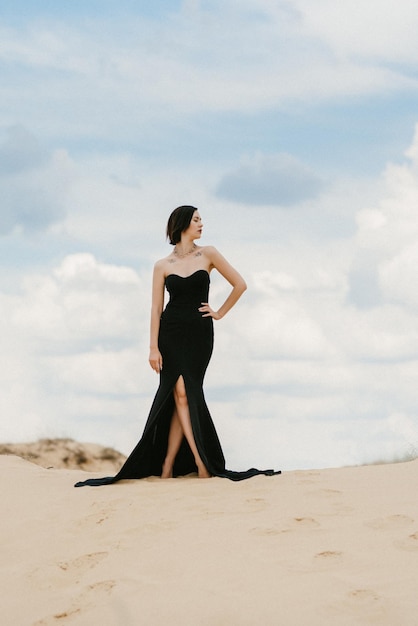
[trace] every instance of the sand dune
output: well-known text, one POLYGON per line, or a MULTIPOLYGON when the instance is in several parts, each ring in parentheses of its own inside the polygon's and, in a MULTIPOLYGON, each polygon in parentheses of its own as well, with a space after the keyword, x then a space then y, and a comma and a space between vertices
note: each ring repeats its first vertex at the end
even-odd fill
POLYGON ((3 502, 1 520, 2 554, 0 623, 6 626, 98 625, 103 626, 173 625, 230 626, 364 626, 414 626, 418 625, 416 591, 418 568, 418 502, 416 496, 418 461, 400 464, 284 473, 275 477, 260 476, 237 484, 221 478, 202 480, 192 477, 163 481, 158 478, 123 482, 106 487, 73 489, 73 483, 87 476, 82 470, 45 469, 13 456, 0 456, 3 502))
POLYGON ((88 471, 108 472, 112 473, 117 472, 126 458, 123 454, 111 448, 91 443, 82 443, 66 438, 59 438, 53 439, 45 438, 35 442, 0 444, 0 454, 12 454, 49 469, 82 469, 88 471))

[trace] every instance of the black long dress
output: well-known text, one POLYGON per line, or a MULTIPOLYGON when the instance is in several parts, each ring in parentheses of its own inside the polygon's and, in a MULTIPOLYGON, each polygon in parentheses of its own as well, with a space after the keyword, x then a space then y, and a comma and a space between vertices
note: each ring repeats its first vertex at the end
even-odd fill
MULTIPOLYGON (((160 476, 167 449, 169 430, 174 408, 173 388, 179 377, 183 377, 187 395, 193 434, 201 458, 210 474, 238 481, 260 474, 271 475, 280 473, 273 470, 258 470, 254 468, 239 472, 225 469, 225 460, 219 440, 204 397, 203 388, 203 380, 213 349, 213 321, 211 317, 203 317, 198 310, 202 302, 208 301, 210 279, 207 271, 202 269, 185 278, 171 273, 164 282, 171 297, 161 317, 158 342, 163 361, 163 367, 160 377, 160 383, 145 426, 142 437, 116 476, 88 480, 76 483, 75 487, 107 485, 124 479, 137 479, 152 476, 160 476)), ((184 437, 174 465, 173 476, 181 476, 196 472, 197 468, 188 443, 184 437)))

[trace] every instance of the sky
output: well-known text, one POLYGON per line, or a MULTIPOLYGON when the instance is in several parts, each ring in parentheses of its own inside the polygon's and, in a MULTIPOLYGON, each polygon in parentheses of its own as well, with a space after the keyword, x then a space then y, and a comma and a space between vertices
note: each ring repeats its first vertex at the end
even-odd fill
MULTIPOLYGON (((414 454, 418 449, 418 295, 418 4, 413 0, 342 0, 168 0, 152 2, 125 0, 3 1, 0 8, 0 383, 0 441, 31 441, 43 437, 66 437, 110 445, 128 454, 140 437, 159 380, 148 365, 150 291, 153 262, 171 252, 164 235, 168 215, 180 203, 198 206, 205 227, 201 245, 215 245, 246 279, 249 288, 235 308, 215 324, 215 351, 205 379, 205 394, 231 470, 257 466, 286 470, 350 465, 414 454)), ((229 292, 224 280, 213 271, 210 302, 216 309, 229 292)))

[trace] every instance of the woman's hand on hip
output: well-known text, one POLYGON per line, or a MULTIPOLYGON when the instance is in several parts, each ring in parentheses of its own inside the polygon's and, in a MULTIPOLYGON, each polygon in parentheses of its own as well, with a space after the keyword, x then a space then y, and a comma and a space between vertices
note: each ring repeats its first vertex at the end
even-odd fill
POLYGON ((216 320, 222 319, 218 312, 213 310, 208 303, 201 303, 202 305, 198 310, 200 311, 199 312, 203 313, 202 317, 211 317, 216 320))
POLYGON ((152 349, 150 350, 149 361, 150 365, 153 370, 158 374, 162 369, 162 356, 159 350, 157 349, 152 349))

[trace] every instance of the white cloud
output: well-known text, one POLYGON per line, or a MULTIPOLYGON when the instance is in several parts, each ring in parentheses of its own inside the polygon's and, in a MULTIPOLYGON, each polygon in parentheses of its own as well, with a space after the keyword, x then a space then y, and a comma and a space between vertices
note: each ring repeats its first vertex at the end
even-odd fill
POLYGON ((303 18, 305 32, 328 44, 339 56, 362 57, 370 61, 393 62, 412 64, 418 60, 418 50, 416 44, 416 33, 418 26, 418 8, 415 0, 401 0, 395 3, 390 0, 372 0, 361 4, 356 0, 346 0, 342 3, 336 3, 331 0, 295 0, 292 4, 299 10, 303 18))
POLYGON ((61 264, 50 272, 25 277, 19 293, 1 296, 2 315, 1 333, 4 338, 0 362, 2 409, 7 419, 3 420, 0 439, 22 440, 44 436, 77 436, 82 439, 104 441, 127 450, 128 442, 138 433, 138 418, 145 419, 155 381, 147 362, 149 290, 144 288, 144 280, 132 268, 101 263, 90 254, 76 254, 64 258, 61 264), (124 426, 117 431, 122 421, 124 426))
POLYGON ((70 255, 49 275, 27 276, 23 282, 24 296, 16 296, 17 303, 12 319, 17 328, 37 343, 40 349, 51 353, 72 351, 77 348, 84 351, 87 346, 98 348, 103 345, 130 342, 137 334, 141 324, 136 320, 139 313, 145 314, 144 299, 141 292, 142 283, 134 269, 101 264, 90 253, 70 255))
POLYGON ((418 301, 413 288, 417 280, 418 218, 418 161, 417 156, 418 132, 417 129, 411 146, 406 152, 407 160, 401 164, 389 164, 384 173, 384 192, 377 206, 360 211, 358 215, 358 231, 356 239, 358 253, 361 259, 357 266, 359 273, 356 279, 361 281, 363 275, 365 284, 372 282, 372 289, 376 290, 375 304, 385 300, 403 305, 416 307, 418 301))
POLYGON ((333 312, 335 316, 330 331, 342 351, 352 358, 370 360, 391 360, 395 362, 399 359, 414 359, 418 353, 418 333, 413 316, 401 309, 383 304, 380 306, 364 311, 345 309, 333 312))
POLYGON ((418 284, 418 240, 412 245, 406 247, 395 256, 389 260, 380 265, 379 272, 380 284, 384 295, 389 299, 404 305, 410 305, 417 309, 418 305, 418 294, 414 286, 418 284))
POLYGON ((301 304, 295 298, 282 296, 266 298, 259 297, 256 305, 253 301, 252 306, 247 308, 245 318, 245 325, 241 329, 241 342, 250 335, 251 339, 248 349, 250 358, 266 360, 287 358, 294 359, 326 358, 332 349, 326 340, 321 329, 301 304))

